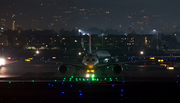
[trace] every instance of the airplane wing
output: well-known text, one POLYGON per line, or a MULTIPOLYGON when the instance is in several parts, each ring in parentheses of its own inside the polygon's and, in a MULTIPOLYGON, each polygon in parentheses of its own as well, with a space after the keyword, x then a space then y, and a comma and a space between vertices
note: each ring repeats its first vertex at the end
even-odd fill
POLYGON ((45 61, 45 63, 48 62, 59 64, 64 65, 69 65, 77 67, 81 67, 84 66, 80 63, 68 62, 70 61, 66 62, 68 61, 45 61))
POLYGON ((100 64, 99 63, 98 68, 109 66, 114 65, 124 65, 126 63, 132 63, 146 61, 146 62, 149 61, 153 61, 151 60, 141 60, 137 61, 127 61, 115 63, 100 64))

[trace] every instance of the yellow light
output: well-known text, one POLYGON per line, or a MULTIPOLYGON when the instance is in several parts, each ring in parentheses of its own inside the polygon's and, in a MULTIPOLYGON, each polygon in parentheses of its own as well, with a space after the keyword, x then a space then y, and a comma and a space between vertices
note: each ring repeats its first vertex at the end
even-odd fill
POLYGON ((150 57, 150 59, 155 59, 155 57, 150 57))
POLYGON ((11 59, 11 57, 7 57, 7 59, 11 59))
POLYGON ((94 70, 87 70, 87 73, 91 73, 89 72, 94 73, 94 70))
POLYGON ((158 62, 163 62, 163 59, 159 59, 158 62))
POLYGON ((166 67, 166 64, 160 64, 160 67, 166 67))
POLYGON ((31 61, 29 59, 25 59, 25 61, 31 61))
POLYGON ((167 67, 167 69, 172 70, 174 70, 174 67, 167 67))
POLYGON ((93 68, 93 65, 88 65, 88 66, 90 69, 93 68))
POLYGON ((34 58, 29 58, 27 59, 32 60, 34 58))

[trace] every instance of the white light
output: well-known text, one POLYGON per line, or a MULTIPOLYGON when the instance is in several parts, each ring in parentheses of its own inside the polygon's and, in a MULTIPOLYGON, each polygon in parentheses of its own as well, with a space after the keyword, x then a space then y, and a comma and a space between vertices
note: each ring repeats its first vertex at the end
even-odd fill
POLYGON ((81 34, 84 35, 85 35, 85 33, 81 34))
POLYGON ((92 76, 93 77, 95 77, 94 73, 92 76))
POLYGON ((144 54, 143 50, 142 52, 141 50, 140 54, 144 54))
POLYGON ((86 77, 90 77, 90 75, 88 74, 86 74, 86 77))
POLYGON ((1 57, 0 61, 0 65, 5 65, 5 59, 2 59, 1 57))
POLYGON ((153 31, 155 32, 157 30, 154 29, 153 31))
POLYGON ((39 51, 36 51, 36 54, 39 54, 39 51))
POLYGON ((79 52, 78 55, 81 55, 81 52, 79 52))
POLYGON ((80 28, 78 31, 81 32, 80 28))

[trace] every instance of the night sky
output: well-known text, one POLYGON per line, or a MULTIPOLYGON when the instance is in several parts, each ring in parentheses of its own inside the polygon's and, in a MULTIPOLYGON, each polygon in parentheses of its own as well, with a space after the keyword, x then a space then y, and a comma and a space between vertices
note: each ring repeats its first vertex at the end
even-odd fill
POLYGON ((0 16, 1 20, 0 25, 6 29, 8 28, 12 28, 12 22, 15 21, 16 29, 20 27, 23 29, 53 29, 57 31, 63 28, 67 30, 78 29, 84 29, 92 27, 96 27, 102 29, 111 28, 123 31, 127 33, 134 29, 137 33, 141 32, 142 28, 144 33, 148 33, 155 29, 158 31, 169 32, 179 31, 180 30, 179 26, 180 22, 179 20, 180 16, 179 9, 180 11, 180 5, 179 7, 180 1, 178 0, 0 0, 0 16))

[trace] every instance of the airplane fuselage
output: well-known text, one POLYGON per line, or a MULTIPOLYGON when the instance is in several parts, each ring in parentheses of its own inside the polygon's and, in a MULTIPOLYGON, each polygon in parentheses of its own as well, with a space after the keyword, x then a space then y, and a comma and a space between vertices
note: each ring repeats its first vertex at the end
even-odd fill
POLYGON ((90 69, 95 69, 99 63, 99 61, 96 55, 90 54, 89 54, 85 56, 84 57, 82 61, 82 64, 84 64, 85 68, 90 69))

